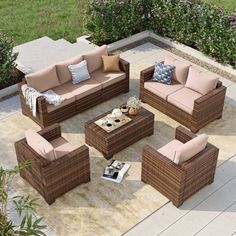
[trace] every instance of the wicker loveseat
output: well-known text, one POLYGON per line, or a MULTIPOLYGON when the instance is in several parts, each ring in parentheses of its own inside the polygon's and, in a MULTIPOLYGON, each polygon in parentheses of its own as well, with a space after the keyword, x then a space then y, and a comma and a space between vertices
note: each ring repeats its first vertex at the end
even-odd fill
POLYGON ((43 197, 48 204, 52 204, 58 197, 80 184, 85 183, 90 181, 90 172, 89 151, 88 147, 84 145, 78 148, 75 148, 64 139, 61 135, 61 129, 57 123, 38 132, 42 137, 52 144, 55 149, 53 151, 59 153, 58 158, 53 160, 48 160, 28 144, 25 138, 16 142, 15 147, 18 163, 28 161, 32 162, 30 166, 24 169, 20 170, 20 175, 32 185, 43 197))
MULTIPOLYGON (((200 189, 214 181, 214 177, 217 161, 219 149, 209 143, 207 143, 206 147, 200 152, 192 157, 191 159, 187 160, 180 164, 177 164, 165 156, 161 154, 161 149, 156 149, 147 145, 143 148, 142 161, 142 171, 141 178, 143 182, 149 184, 160 192, 173 202, 174 205, 178 207, 188 198, 200 189)), ((168 149, 167 153, 173 151, 168 148, 174 149, 173 147, 178 142, 185 143, 193 139, 196 135, 182 127, 178 127, 176 130, 175 139, 166 146, 168 149)))
POLYGON ((22 113, 32 119, 42 127, 44 127, 64 120, 100 103, 118 95, 129 91, 129 63, 120 58, 119 64, 121 71, 119 72, 104 73, 102 69, 102 61, 101 56, 107 54, 107 48, 105 45, 99 48, 98 48, 93 51, 86 54, 71 58, 67 60, 48 67, 42 70, 25 76, 22 82, 18 84, 18 87, 22 110, 22 113), (23 95, 21 88, 25 83, 41 92, 51 89, 59 95, 66 99, 63 103, 57 106, 51 105, 48 104, 43 96, 37 97, 37 112, 36 117, 32 115, 32 113, 29 108, 23 95), (68 65, 77 64, 83 60, 87 60, 88 70, 91 78, 78 84, 72 84, 71 75, 68 69, 68 65))
MULTIPOLYGON (((204 126, 213 121, 222 117, 226 89, 219 80, 215 87, 215 88, 205 94, 193 90, 186 86, 188 79, 189 70, 196 70, 191 65, 175 59, 166 57, 168 58, 167 62, 161 62, 165 64, 174 64, 176 71, 174 75, 174 79, 171 85, 162 84, 158 82, 151 81, 154 71, 154 65, 140 72, 140 98, 142 102, 147 103, 184 125, 189 128, 195 133, 204 126)), ((204 76, 213 77, 204 71, 199 74, 202 79, 201 81, 196 75, 196 84, 201 87, 204 80, 204 76)))

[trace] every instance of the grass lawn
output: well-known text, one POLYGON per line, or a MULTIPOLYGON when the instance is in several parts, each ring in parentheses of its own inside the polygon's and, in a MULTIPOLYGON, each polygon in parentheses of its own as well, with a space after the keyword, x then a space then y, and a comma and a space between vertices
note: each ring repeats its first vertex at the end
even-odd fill
POLYGON ((236 11, 236 0, 203 0, 206 2, 220 6, 222 6, 228 10, 231 11, 236 11))
POLYGON ((53 39, 65 38, 69 41, 74 42, 76 38, 84 33, 83 23, 84 11, 83 7, 86 1, 87 0, 17 0, 0 0, 0 30, 12 37, 16 45, 47 35, 53 39))

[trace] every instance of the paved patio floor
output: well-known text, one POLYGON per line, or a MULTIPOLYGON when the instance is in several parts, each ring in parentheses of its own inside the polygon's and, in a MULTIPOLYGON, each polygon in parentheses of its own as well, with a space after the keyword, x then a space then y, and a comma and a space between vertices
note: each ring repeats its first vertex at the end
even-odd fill
MULTIPOLYGON (((236 156, 234 154, 230 159, 220 164, 216 170, 215 181, 214 183, 201 190, 188 200, 178 209, 171 202, 165 205, 143 221, 127 232, 124 236, 133 236, 176 235, 186 236, 193 235, 236 235, 236 156)), ((165 55, 170 54, 170 53, 150 43, 146 43, 128 51, 122 53, 121 57, 130 62, 131 67, 139 68, 141 70, 140 66, 145 67, 153 64, 156 60, 159 61, 164 59, 165 55)), ((8 116, 20 111, 20 105, 18 96, 15 96, 0 103, 0 121, 8 116)), ((230 104, 236 107, 236 84, 226 79, 222 78, 220 79, 227 88, 227 96, 225 102, 230 104)), ((236 155, 236 143, 235 145, 235 153, 236 155)), ((136 93, 139 91, 134 91, 132 92, 136 93)))

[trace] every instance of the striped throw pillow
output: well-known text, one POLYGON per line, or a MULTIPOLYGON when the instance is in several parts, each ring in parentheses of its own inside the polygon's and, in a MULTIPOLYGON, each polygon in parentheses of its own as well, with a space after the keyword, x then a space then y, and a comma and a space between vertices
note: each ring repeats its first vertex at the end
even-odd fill
POLYGON ((90 79, 90 76, 88 72, 87 64, 86 60, 84 60, 78 64, 73 65, 69 65, 68 68, 72 75, 72 82, 73 84, 77 84, 83 81, 90 79))

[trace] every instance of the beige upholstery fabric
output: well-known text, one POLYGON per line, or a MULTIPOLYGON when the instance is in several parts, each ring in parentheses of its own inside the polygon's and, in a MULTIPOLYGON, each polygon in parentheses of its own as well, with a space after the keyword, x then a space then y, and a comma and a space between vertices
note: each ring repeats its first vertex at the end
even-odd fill
POLYGON ((69 104, 75 102, 75 98, 73 94, 70 91, 66 90, 63 86, 65 85, 61 85, 53 89, 54 92, 59 95, 63 97, 64 99, 65 97, 64 103, 63 101, 60 105, 56 105, 58 106, 48 104, 47 107, 48 112, 50 112, 54 111, 59 108, 69 104))
POLYGON ((119 72, 121 71, 119 65, 120 56, 118 55, 114 55, 108 56, 104 55, 102 56, 103 72, 119 72))
POLYGON ((160 152, 161 154, 169 159, 174 162, 175 157, 175 153, 176 149, 180 148, 183 144, 183 143, 176 139, 173 140, 164 146, 159 149, 158 150, 159 154, 160 152))
POLYGON ((78 84, 75 84, 75 85, 70 82, 67 83, 62 86, 68 91, 70 91, 77 100, 82 98, 93 93, 98 91, 102 89, 102 87, 100 83, 93 79, 88 80, 84 81, 83 81, 78 84))
POLYGON ((187 78, 189 70, 189 69, 191 66, 191 64, 183 61, 181 61, 175 58, 170 56, 166 56, 164 62, 164 64, 169 65, 173 65, 175 66, 175 70, 173 74, 173 79, 178 81, 179 83, 184 84, 186 83, 187 78))
POLYGON ((188 160, 203 150, 204 150, 207 144, 208 137, 206 134, 202 134, 198 136, 187 142, 181 146, 176 149, 175 154, 174 161, 176 164, 180 164, 188 160))
POLYGON ((26 131, 25 130, 25 134, 26 140, 28 145, 41 156, 50 161, 52 161, 55 159, 53 147, 48 141, 36 132, 30 129, 26 131))
POLYGON ((218 81, 218 77, 214 75, 208 74, 210 73, 203 72, 199 70, 195 67, 192 67, 189 69, 189 73, 185 87, 189 88, 204 95, 215 89, 218 81))
POLYGON ((58 77, 61 84, 63 84, 71 80, 72 78, 71 73, 68 68, 69 65, 72 65, 80 63, 83 59, 84 58, 80 55, 77 56, 72 58, 71 58, 56 64, 56 68, 58 77))
POLYGON ((190 114, 192 114, 193 111, 194 101, 198 98, 202 96, 201 94, 190 89, 184 87, 176 92, 168 96, 167 101, 178 107, 184 111, 190 114))
POLYGON ((25 77, 28 85, 36 89, 37 91, 42 92, 51 89, 60 85, 57 75, 56 69, 55 65, 51 65, 53 66, 50 66, 37 72, 26 75, 25 77))
POLYGON ((92 73, 94 71, 100 69, 98 68, 102 68, 102 55, 106 55, 108 54, 107 50, 107 46, 105 45, 102 46, 94 50, 83 55, 83 57, 87 62, 88 69, 89 73, 92 73))
POLYGON ((175 92, 184 87, 184 85, 180 84, 175 84, 169 85, 157 82, 149 81, 144 83, 144 88, 160 97, 166 100, 167 100, 167 96, 175 92))
POLYGON ((93 79, 94 79, 100 83, 101 83, 103 88, 104 88, 117 82, 122 80, 126 78, 126 76, 124 72, 109 72, 105 73, 101 70, 103 69, 99 69, 90 74, 92 80, 93 79))
POLYGON ((60 137, 51 141, 50 142, 54 149, 55 159, 56 157, 56 159, 61 157, 75 150, 76 148, 72 145, 66 140, 62 137, 60 137))

